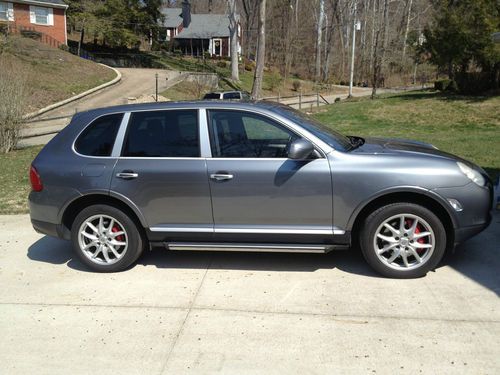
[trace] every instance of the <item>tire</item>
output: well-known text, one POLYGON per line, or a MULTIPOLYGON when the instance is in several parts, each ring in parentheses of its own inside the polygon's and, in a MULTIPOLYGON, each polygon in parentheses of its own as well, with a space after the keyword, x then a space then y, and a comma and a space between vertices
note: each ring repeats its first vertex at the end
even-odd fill
POLYGON ((367 217, 360 232, 359 242, 364 257, 370 266, 381 275, 392 278, 416 278, 425 276, 428 271, 435 269, 441 260, 446 250, 446 232, 443 224, 439 218, 430 210, 417 204, 401 202, 387 205, 376 210, 367 217), (403 221, 404 230, 400 230, 403 221))
POLYGON ((71 239, 74 250, 80 261, 91 269, 98 272, 116 272, 125 270, 137 260, 143 251, 145 241, 143 239, 137 225, 132 218, 119 209, 108 205, 99 204, 87 207, 76 216, 71 229, 71 239))

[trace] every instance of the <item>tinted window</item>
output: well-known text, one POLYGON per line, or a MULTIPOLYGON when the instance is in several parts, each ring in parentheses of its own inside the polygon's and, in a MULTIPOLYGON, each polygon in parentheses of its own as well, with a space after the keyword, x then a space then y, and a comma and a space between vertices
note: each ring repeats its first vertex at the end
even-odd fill
POLYGON ((126 138, 124 143, 123 156, 144 157, 199 157, 199 139, 197 110, 171 110, 167 111, 136 112, 131 115, 126 138))
POLYGON ((114 114, 101 117, 92 122, 81 134, 75 143, 75 150, 82 155, 95 156, 110 156, 111 154, 117 132, 123 117, 123 114, 114 114))
POLYGON ((220 99, 220 94, 218 93, 207 93, 209 94, 205 94, 204 99, 220 99))
POLYGON ((211 110, 209 113, 212 153, 214 157, 232 157, 255 158, 280 158, 287 157, 287 152, 289 144, 294 140, 298 138, 296 134, 266 117, 248 112, 244 112, 225 110, 211 110))
POLYGON ((227 99, 231 100, 236 99, 240 99, 240 93, 238 92, 228 92, 230 93, 226 93, 223 95, 223 99, 227 99))

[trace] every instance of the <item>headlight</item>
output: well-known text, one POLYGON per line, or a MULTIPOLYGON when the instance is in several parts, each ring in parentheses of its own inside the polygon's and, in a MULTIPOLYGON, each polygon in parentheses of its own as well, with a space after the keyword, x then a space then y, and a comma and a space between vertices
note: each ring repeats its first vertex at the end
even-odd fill
POLYGON ((485 186, 485 180, 481 173, 465 164, 461 162, 457 162, 457 165, 464 174, 465 175, 471 180, 475 183, 480 186, 485 186))

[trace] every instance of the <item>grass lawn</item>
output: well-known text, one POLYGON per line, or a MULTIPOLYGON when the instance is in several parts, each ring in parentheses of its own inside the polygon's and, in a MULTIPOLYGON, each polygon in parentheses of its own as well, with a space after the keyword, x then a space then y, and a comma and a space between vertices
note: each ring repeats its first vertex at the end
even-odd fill
POLYGON ((40 150, 41 146, 37 146, 14 151, 7 154, 0 154, 0 174, 2 177, 2 181, 0 185, 0 214, 9 214, 24 213, 28 212, 28 206, 27 197, 31 189, 29 179, 29 167, 32 161, 40 150))
POLYGON ((17 36, 9 36, 0 56, 0 66, 4 69, 10 69, 19 75, 25 77, 27 86, 27 97, 26 101, 27 107, 24 112, 28 113, 90 89, 113 79, 116 75, 111 69, 73 55, 60 49, 51 47, 31 39, 17 36))
POLYGON ((431 91, 420 91, 394 95, 387 95, 377 99, 361 98, 333 104, 315 114, 320 121, 345 134, 351 135, 406 138, 429 142, 444 151, 452 153, 474 162, 483 167, 494 178, 500 174, 500 96, 492 97, 468 97, 438 93, 431 91))

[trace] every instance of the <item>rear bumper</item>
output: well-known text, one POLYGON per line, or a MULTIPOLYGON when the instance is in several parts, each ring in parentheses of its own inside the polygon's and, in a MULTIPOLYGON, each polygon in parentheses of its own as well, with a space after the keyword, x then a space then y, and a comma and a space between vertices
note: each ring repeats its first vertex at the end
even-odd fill
POLYGON ((62 239, 69 240, 70 238, 70 234, 68 230, 64 226, 57 224, 36 220, 31 219, 32 226, 36 232, 54 237, 62 239))

